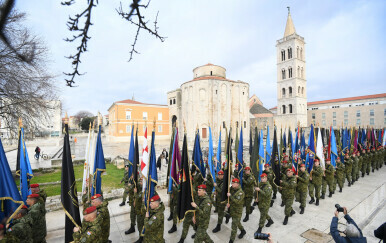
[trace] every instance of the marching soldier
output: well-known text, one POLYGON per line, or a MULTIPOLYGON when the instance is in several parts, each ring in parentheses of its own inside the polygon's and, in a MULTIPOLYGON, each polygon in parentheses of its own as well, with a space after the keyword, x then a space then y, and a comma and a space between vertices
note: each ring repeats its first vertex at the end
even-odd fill
POLYGON ((352 154, 352 163, 353 161, 352 166, 352 185, 354 185, 354 182, 357 181, 357 176, 358 166, 358 162, 359 160, 356 155, 356 151, 355 150, 352 154))
POLYGON ((109 242, 108 237, 109 239, 110 227, 110 217, 108 207, 108 203, 107 201, 103 201, 103 197, 99 194, 95 194, 95 195, 91 197, 91 205, 96 207, 98 216, 97 215, 97 220, 103 230, 101 234, 101 238, 102 242, 109 242))
POLYGON ((97 210, 95 206, 91 206, 84 210, 83 214, 84 220, 82 220, 88 223, 82 223, 82 228, 74 227, 74 231, 73 235, 74 241, 76 243, 92 243, 100 241, 102 232, 101 226, 99 224, 97 220, 97 210))
POLYGON ((165 241, 163 236, 164 228, 164 212, 165 208, 158 195, 154 195, 150 200, 150 209, 146 214, 144 225, 145 229, 146 229, 144 237, 144 242, 149 242, 164 243, 165 241))
POLYGON ((356 176, 356 181, 358 180, 360 176, 360 172, 362 169, 362 164, 363 160, 361 156, 360 157, 360 152, 358 149, 356 152, 357 165, 356 176))
POLYGON ((225 212, 224 213, 225 207, 225 203, 222 203, 221 200, 221 196, 223 184, 223 181, 224 173, 221 169, 218 173, 218 177, 217 178, 216 183, 214 183, 215 188, 215 192, 216 202, 218 209, 218 219, 216 227, 211 231, 214 233, 216 233, 221 230, 221 226, 225 212))
POLYGON ((256 183, 254 176, 251 173, 251 168, 247 166, 248 167, 245 167, 243 175, 243 188, 245 196, 244 202, 245 202, 246 211, 246 215, 243 221, 243 222, 247 222, 249 219, 249 215, 252 213, 253 209, 251 206, 251 204, 253 200, 253 193, 254 187, 256 183))
MULTIPOLYGON (((276 199, 277 190, 277 186, 274 182, 274 175, 271 169, 269 164, 264 164, 265 170, 263 171, 267 176, 268 181, 272 188, 273 192, 273 197, 272 197, 270 206, 272 207, 274 200, 275 199, 276 199)), ((274 159, 276 160, 275 162, 276 164, 277 158, 274 159)))
POLYGON ((274 222, 268 214, 268 213, 270 206, 272 194, 272 188, 270 184, 267 180, 267 174, 263 173, 260 175, 261 179, 261 183, 260 181, 259 186, 254 189, 258 192, 257 200, 258 198, 258 206, 260 213, 259 227, 258 228, 256 232, 261 234, 262 229, 264 226, 266 220, 268 220, 266 227, 270 227, 274 222))
POLYGON ((350 187, 352 183, 352 177, 351 179, 352 169, 352 164, 353 162, 351 158, 350 158, 348 153, 346 153, 345 156, 345 166, 346 178, 348 182, 348 187, 350 187))
POLYGON ((282 192, 283 199, 285 204, 285 218, 283 224, 283 225, 287 225, 288 221, 288 218, 294 214, 296 212, 292 209, 292 205, 294 200, 296 185, 297 187, 296 179, 293 175, 293 170, 291 169, 287 169, 286 177, 284 180, 280 180, 281 184, 282 192))
POLYGON ((44 206, 46 202, 47 195, 44 189, 40 189, 40 188, 39 184, 31 184, 30 187, 31 189, 31 193, 34 194, 39 194, 40 198, 39 196, 39 200, 44 206))
MULTIPOLYGON (((135 209, 135 212, 137 216, 136 218, 137 220, 137 225, 140 239, 134 243, 141 243, 143 240, 143 236, 141 236, 142 231, 144 224, 145 215, 146 211, 145 206, 143 203, 144 199, 144 194, 142 190, 142 188, 143 182, 142 179, 138 180, 138 191, 135 193, 135 197, 133 205, 135 209)), ((137 189, 133 189, 136 190, 137 190, 137 189)))
POLYGON ((366 154, 364 158, 364 160, 366 164, 366 174, 368 175, 370 174, 371 160, 370 148, 367 148, 366 150, 366 154))
POLYGON ((41 203, 39 194, 31 194, 27 196, 26 204, 29 205, 28 213, 28 217, 30 217, 32 222, 31 227, 32 225, 32 234, 33 242, 46 242, 45 238, 47 234, 46 225, 46 220, 45 218, 46 212, 44 204, 41 203))
POLYGON ((322 194, 321 199, 323 199, 325 198, 325 194, 327 189, 327 185, 328 185, 329 191, 329 196, 327 197, 332 197, 332 195, 334 191, 333 185, 334 181, 334 172, 335 172, 334 168, 331 164, 331 163, 330 159, 326 159, 326 163, 324 172, 322 188, 322 194))
POLYGON ((339 155, 336 159, 336 174, 337 182, 339 186, 340 189, 339 192, 342 192, 342 189, 344 185, 344 176, 345 166, 341 161, 339 155))
POLYGON ((207 194, 206 189, 207 191, 207 186, 205 185, 202 185, 198 186, 198 205, 194 202, 191 203, 192 207, 195 208, 195 212, 196 212, 195 216, 193 219, 193 223, 197 225, 196 236, 194 242, 197 243, 203 242, 208 242, 213 243, 213 241, 210 237, 207 232, 207 229, 209 225, 211 209, 212 205, 211 200, 207 194))
POLYGON ((120 182, 122 184, 123 182, 125 186, 122 200, 121 204, 118 205, 120 206, 124 206, 126 203, 127 196, 129 192, 129 184, 128 186, 129 178, 129 170, 128 172, 129 168, 129 165, 125 165, 125 170, 124 175, 120 182))
POLYGON ((246 232, 242 225, 241 224, 241 218, 243 209, 244 201, 245 194, 244 193, 240 186, 240 182, 239 179, 235 178, 232 181, 232 186, 230 190, 231 191, 227 193, 227 195, 229 199, 229 203, 227 203, 227 208, 231 209, 230 210, 230 215, 232 218, 232 226, 231 235, 229 243, 233 243, 236 237, 237 231, 237 229, 240 229, 241 231, 240 235, 237 238, 242 239, 246 233, 246 232))
POLYGON ((366 153, 366 149, 362 149, 361 151, 362 155, 361 156, 362 166, 361 170, 362 174, 362 177, 364 177, 366 173, 367 166, 366 155, 367 157, 366 153))
POLYGON ((204 178, 204 183, 206 186, 206 192, 207 194, 210 199, 212 198, 212 193, 214 185, 213 177, 212 177, 211 173, 207 173, 206 178, 204 178))
POLYGON ((135 210, 134 205, 135 190, 134 190, 136 187, 133 177, 131 177, 128 182, 127 184, 127 188, 129 196, 130 214, 130 219, 131 225, 129 229, 125 231, 125 234, 130 234, 135 232, 136 218, 135 210))
POLYGON ((314 160, 314 164, 313 168, 311 172, 309 186, 308 184, 309 190, 309 194, 311 198, 310 202, 308 203, 313 204, 311 203, 315 202, 315 198, 316 196, 316 201, 315 205, 318 206, 319 204, 320 193, 322 182, 323 171, 321 167, 319 165, 319 159, 315 158, 314 160))
POLYGON ((309 179, 309 175, 306 169, 305 164, 301 164, 300 167, 300 169, 298 175, 296 175, 297 181, 297 195, 296 193, 299 203, 300 201, 300 210, 301 208, 300 214, 303 214, 306 206, 306 202, 308 187, 309 179))
MULTIPOLYGON (((21 242, 32 243, 33 241, 32 229, 31 226, 33 223, 31 218, 27 216, 28 210, 27 206, 23 205, 22 207, 13 219, 8 227, 7 227, 5 236, 4 237, 2 241, 0 236, 0 242, 21 242)), ((0 227, 4 225, 0 224, 0 227)))
MULTIPOLYGON (((171 205, 170 209, 172 210, 171 217, 172 215, 173 224, 172 228, 168 231, 169 234, 174 232, 177 231, 177 220, 178 212, 177 214, 178 192, 178 187, 177 185, 173 183, 172 188, 171 199, 170 203, 171 205)), ((169 219, 168 220, 169 222, 169 219)))

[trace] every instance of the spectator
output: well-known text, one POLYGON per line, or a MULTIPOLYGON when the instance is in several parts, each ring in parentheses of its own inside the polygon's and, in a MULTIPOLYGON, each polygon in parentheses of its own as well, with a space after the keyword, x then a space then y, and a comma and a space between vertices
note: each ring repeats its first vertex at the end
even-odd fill
POLYGON ((158 157, 157 161, 157 165, 156 165, 159 170, 161 171, 162 160, 164 159, 164 154, 163 153, 158 157))
POLYGON ((164 148, 162 152, 162 154, 163 154, 165 159, 168 160, 168 153, 166 149, 164 148))
POLYGON ((330 233, 336 243, 363 243, 367 242, 366 238, 364 237, 363 236, 362 232, 352 218, 347 214, 347 210, 345 206, 343 212, 345 216, 343 217, 346 219, 347 223, 346 229, 343 233, 347 236, 344 237, 339 234, 338 227, 338 217, 339 213, 336 209, 335 213, 335 217, 332 218, 332 221, 330 227, 330 233))
POLYGON ((379 229, 374 230, 374 236, 382 240, 384 241, 382 242, 386 242, 386 222, 384 223, 379 227, 377 228, 379 229))
POLYGON ((38 159, 39 159, 40 155, 40 153, 41 149, 37 146, 35 149, 35 158, 38 159))

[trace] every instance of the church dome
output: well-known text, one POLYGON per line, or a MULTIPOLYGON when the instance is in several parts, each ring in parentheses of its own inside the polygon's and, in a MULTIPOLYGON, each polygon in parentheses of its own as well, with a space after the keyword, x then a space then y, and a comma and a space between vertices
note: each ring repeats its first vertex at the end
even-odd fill
POLYGON ((208 76, 214 76, 219 77, 226 78, 226 69, 220 66, 209 63, 208 64, 194 68, 193 71, 193 79, 208 76))

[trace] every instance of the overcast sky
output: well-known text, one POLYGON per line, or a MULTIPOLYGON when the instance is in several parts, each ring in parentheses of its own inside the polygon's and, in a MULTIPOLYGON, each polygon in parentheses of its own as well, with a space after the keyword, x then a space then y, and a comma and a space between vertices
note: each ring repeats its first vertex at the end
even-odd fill
MULTIPOLYGON (((306 65, 308 92, 308 101, 382 93, 386 92, 386 1, 338 1, 334 0, 314 1, 276 1, 184 0, 152 1, 148 9, 142 13, 152 22, 159 10, 158 24, 160 34, 168 38, 163 43, 143 31, 140 34, 137 50, 142 53, 129 62, 129 53, 136 29, 115 12, 121 2, 114 0, 100 0, 92 15, 91 39, 88 46, 88 51, 83 55, 80 71, 87 74, 76 78, 76 88, 70 88, 65 85, 63 72, 71 72, 70 61, 63 56, 75 53, 75 46, 62 40, 73 35, 66 30, 66 23, 68 16, 83 9, 85 0, 79 0, 71 7, 61 6, 59 0, 18 0, 16 6, 19 10, 27 13, 26 23, 33 33, 41 37, 49 48, 51 61, 50 72, 58 76, 56 80, 65 111, 72 115, 81 110, 88 110, 94 113, 101 111, 104 115, 113 102, 130 98, 134 95, 136 100, 147 103, 167 104, 167 91, 178 89, 183 82, 191 80, 193 76, 192 69, 208 62, 226 67, 228 79, 241 80, 250 83, 250 95, 256 94, 268 109, 276 106, 276 40, 283 37, 288 12, 286 7, 291 6, 291 13, 297 33, 306 39, 306 65)), ((123 0, 125 8, 130 0, 123 0)))

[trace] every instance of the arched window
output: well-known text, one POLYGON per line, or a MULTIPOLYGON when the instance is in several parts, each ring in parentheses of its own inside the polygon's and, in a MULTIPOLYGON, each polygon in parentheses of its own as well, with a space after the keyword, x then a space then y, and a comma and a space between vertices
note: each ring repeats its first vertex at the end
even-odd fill
POLYGON ((299 47, 297 47, 297 58, 299 58, 299 47))
POLYGON ((304 87, 302 87, 302 91, 301 92, 303 96, 304 94, 304 87))
POLYGON ((282 50, 281 53, 281 60, 284 61, 285 61, 285 50, 282 50))
POLYGON ((288 49, 288 59, 291 59, 292 57, 292 49, 290 46, 288 49))
POLYGON ((289 97, 292 97, 292 87, 289 87, 289 97))
POLYGON ((282 97, 284 98, 286 94, 285 93, 285 88, 282 88, 282 97))
POLYGON ((292 67, 289 67, 288 72, 289 79, 290 78, 292 78, 292 67))
POLYGON ((286 74, 285 69, 282 69, 282 80, 286 79, 286 74))
POLYGON ((302 87, 298 86, 298 94, 302 93, 301 92, 301 88, 302 87))
POLYGON ((300 52, 300 59, 303 60, 303 51, 301 47, 300 52))
POLYGON ((300 66, 298 66, 297 71, 297 77, 300 77, 300 66))
POLYGON ((292 104, 290 104, 289 107, 289 112, 291 115, 292 111, 292 104))
POLYGON ((285 105, 282 105, 282 111, 283 113, 281 114, 286 114, 286 109, 285 105))
POLYGON ((304 78, 303 66, 302 68, 301 66, 301 78, 304 78))

